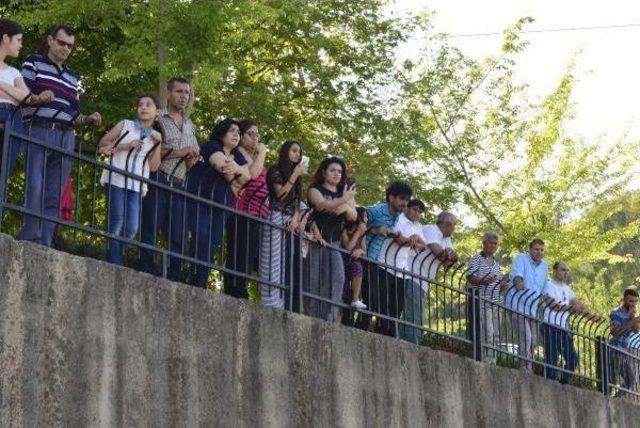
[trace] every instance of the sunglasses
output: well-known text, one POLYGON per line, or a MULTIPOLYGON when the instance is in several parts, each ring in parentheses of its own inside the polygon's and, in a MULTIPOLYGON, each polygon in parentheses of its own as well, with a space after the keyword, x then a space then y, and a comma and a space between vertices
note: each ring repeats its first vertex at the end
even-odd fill
POLYGON ((69 43, 56 38, 55 40, 60 47, 66 47, 70 49, 70 50, 74 48, 74 43, 69 43))

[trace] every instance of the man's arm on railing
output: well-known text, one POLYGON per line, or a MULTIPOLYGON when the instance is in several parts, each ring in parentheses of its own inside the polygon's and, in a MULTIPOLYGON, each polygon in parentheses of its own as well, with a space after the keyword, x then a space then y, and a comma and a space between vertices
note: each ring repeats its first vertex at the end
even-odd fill
POLYGON ((149 158, 149 169, 154 172, 157 171, 161 163, 161 155, 160 157, 161 152, 162 136, 159 132, 153 131, 150 137, 153 142, 157 145, 153 150, 149 158))

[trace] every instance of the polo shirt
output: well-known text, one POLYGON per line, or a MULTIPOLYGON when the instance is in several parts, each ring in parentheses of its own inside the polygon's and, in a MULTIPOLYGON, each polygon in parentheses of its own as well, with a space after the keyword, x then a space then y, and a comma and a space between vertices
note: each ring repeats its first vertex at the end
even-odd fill
MULTIPOLYGON (((378 260, 383 263, 420 275, 419 268, 419 263, 414 263, 417 254, 415 250, 408 245, 400 246, 392 239, 386 239, 383 244, 378 260)), ((393 232, 398 233, 406 238, 417 235, 423 240, 422 229, 422 225, 418 222, 412 222, 403 213, 399 216, 398 220, 391 230, 393 232)), ((407 279, 414 279, 417 283, 419 279, 411 276, 400 271, 388 268, 388 271, 396 276, 407 279)))
POLYGON ((494 258, 486 258, 482 252, 480 252, 470 259, 468 266, 469 266, 468 275, 473 275, 480 278, 496 277, 496 279, 493 283, 480 285, 480 293, 484 298, 494 302, 498 302, 501 300, 500 291, 500 283, 503 277, 503 276, 500 266, 494 258))
MULTIPOLYGON (((398 220, 399 214, 391 214, 389 210, 389 206, 387 202, 383 202, 372 206, 367 209, 367 213, 368 221, 367 225, 371 228, 375 228, 383 226, 387 226, 388 230, 391 230, 398 220)), ((380 254, 386 237, 378 234, 369 233, 366 238, 367 240, 367 257, 373 260, 378 260, 380 254)))
POLYGON ((79 78, 76 73, 64 65, 60 67, 51 61, 48 56, 39 54, 31 54, 25 60, 22 67, 22 75, 26 85, 32 93, 39 94, 46 90, 51 90, 55 97, 53 101, 35 106, 28 106, 23 109, 23 118, 28 119, 34 116, 47 120, 67 124, 71 124, 72 119, 80 110, 78 86, 79 78))
MULTIPOLYGON (((437 244, 444 249, 453 249, 453 242, 451 237, 445 237, 439 227, 435 224, 431 225, 427 225, 423 226, 423 232, 425 244, 437 244)), ((426 256, 425 255, 426 260, 423 264, 423 271, 425 276, 430 280, 432 280, 436 278, 439 267, 441 265, 441 261, 437 258, 435 254, 429 250, 425 252, 426 256)))

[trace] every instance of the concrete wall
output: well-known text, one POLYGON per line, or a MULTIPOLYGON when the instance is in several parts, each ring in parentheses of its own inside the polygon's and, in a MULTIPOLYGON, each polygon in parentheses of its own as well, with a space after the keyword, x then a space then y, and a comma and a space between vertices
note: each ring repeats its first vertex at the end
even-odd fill
POLYGON ((0 234, 0 426, 98 426, 339 427, 487 427, 639 427, 640 409, 595 393, 559 385, 537 377, 525 376, 514 370, 492 367, 450 354, 419 348, 390 339, 292 314, 272 310, 92 260, 60 253, 38 246, 16 242, 0 234))

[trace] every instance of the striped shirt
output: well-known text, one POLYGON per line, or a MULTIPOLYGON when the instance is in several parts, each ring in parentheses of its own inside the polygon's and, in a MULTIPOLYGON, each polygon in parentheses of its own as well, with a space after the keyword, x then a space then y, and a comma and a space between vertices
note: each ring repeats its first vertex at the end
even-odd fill
POLYGON ((263 169, 258 177, 249 181, 243 190, 241 196, 236 199, 236 209, 262 218, 266 218, 269 212, 269 194, 266 182, 267 173, 265 169, 263 169))
POLYGON ((490 284, 484 285, 480 285, 481 289, 481 295, 487 299, 496 302, 500 301, 500 281, 502 280, 503 276, 500 266, 494 259, 486 258, 483 253, 479 253, 470 259, 468 274, 482 279, 494 276, 497 280, 490 284))
POLYGON ((72 118, 80 111, 78 84, 79 79, 77 74, 63 64, 61 68, 51 61, 48 56, 37 54, 31 54, 25 60, 22 67, 22 76, 31 93, 38 94, 46 90, 52 91, 55 96, 54 101, 34 107, 27 107, 23 109, 23 118, 28 119, 34 116, 47 120, 71 125, 72 118))
MULTIPOLYGON (((167 149, 178 150, 187 147, 199 148, 195 133, 195 126, 187 114, 183 114, 183 122, 181 127, 176 124, 167 111, 163 111, 158 119, 164 133, 162 148, 167 149)), ((169 176, 172 176, 180 180, 185 180, 187 172, 186 162, 179 158, 164 159, 158 169, 169 176)))

